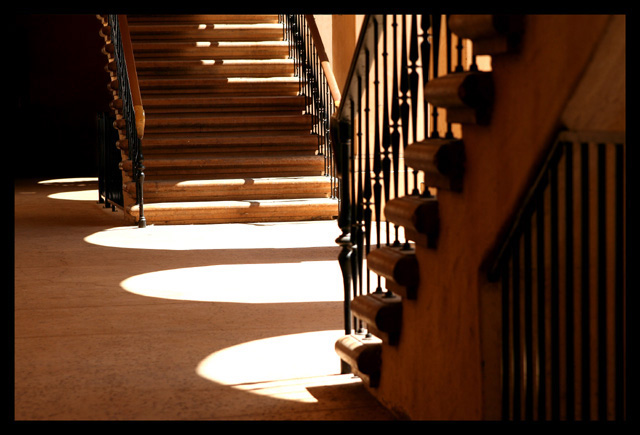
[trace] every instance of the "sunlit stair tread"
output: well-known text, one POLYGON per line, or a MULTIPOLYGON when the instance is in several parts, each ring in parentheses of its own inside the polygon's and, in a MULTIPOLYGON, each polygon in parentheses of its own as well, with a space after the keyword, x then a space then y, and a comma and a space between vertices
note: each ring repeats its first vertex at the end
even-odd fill
POLYGON ((148 76, 161 77, 183 76, 188 77, 198 76, 203 77, 231 76, 236 77, 269 77, 278 76, 285 77, 294 75, 294 64, 292 59, 185 59, 172 59, 168 60, 160 59, 141 60, 136 63, 139 78, 144 78, 148 76))
POLYGON ((182 23, 178 24, 168 23, 151 23, 139 22, 130 25, 130 29, 132 40, 143 40, 146 38, 163 38, 197 40, 248 40, 282 40, 283 34, 282 25, 275 23, 227 23, 223 24, 189 23, 182 23))
MULTIPOLYGON (((331 178, 324 176, 308 176, 304 177, 238 178, 232 179, 157 180, 145 182, 145 200, 150 203, 163 201, 245 200, 264 199, 322 198, 329 197, 331 185, 331 178)), ((135 194, 135 183, 130 182, 125 185, 126 191, 130 194, 135 194)))
POLYGON ((175 112, 179 112, 183 113, 193 111, 211 112, 216 111, 230 111, 234 112, 243 111, 258 111, 256 110, 269 111, 273 110, 282 111, 296 111, 300 113, 304 110, 305 104, 305 96, 291 95, 286 96, 276 95, 238 96, 233 95, 224 97, 218 96, 207 96, 197 95, 188 97, 180 96, 172 96, 156 95, 143 98, 143 104, 147 115, 157 112, 170 113, 175 112))
POLYGON ((294 115, 266 115, 254 114, 251 116, 213 116, 209 114, 202 115, 190 114, 177 114, 175 115, 167 114, 163 115, 150 116, 146 118, 145 130, 152 132, 159 130, 167 131, 176 130, 190 130, 203 131, 207 129, 213 130, 222 129, 241 129, 246 130, 250 129, 269 130, 279 129, 288 130, 302 129, 304 131, 311 131, 311 115, 298 114, 294 115))
POLYGON ((289 49, 287 41, 227 41, 223 42, 217 41, 180 42, 172 41, 137 42, 133 41, 132 45, 136 56, 140 58, 157 56, 166 58, 176 58, 195 57, 199 59, 228 59, 253 57, 257 59, 287 58, 289 49))
MULTIPOLYGON (((147 221, 153 223, 230 223, 253 222, 302 221, 310 220, 333 219, 337 215, 338 207, 337 200, 330 198, 304 198, 300 199, 272 200, 216 201, 171 202, 159 203, 145 203, 144 210, 147 221)), ((139 207, 134 205, 130 208, 133 215, 137 215, 139 207)))
POLYGON ((222 23, 278 23, 278 14, 222 14, 218 15, 210 14, 176 14, 172 15, 168 14, 154 15, 137 15, 128 15, 128 19, 130 23, 193 23, 201 24, 222 23))
MULTIPOLYGON (((243 158, 214 158, 216 157, 204 158, 180 157, 160 159, 145 159, 144 166, 149 170, 156 168, 205 167, 216 168, 222 168, 231 167, 239 169, 246 168, 258 168, 273 166, 277 167, 287 165, 294 167, 302 167, 306 166, 319 167, 324 164, 324 160, 322 156, 287 156, 271 157, 267 156, 261 157, 252 156, 243 158)), ((126 160, 124 163, 126 169, 126 160)))

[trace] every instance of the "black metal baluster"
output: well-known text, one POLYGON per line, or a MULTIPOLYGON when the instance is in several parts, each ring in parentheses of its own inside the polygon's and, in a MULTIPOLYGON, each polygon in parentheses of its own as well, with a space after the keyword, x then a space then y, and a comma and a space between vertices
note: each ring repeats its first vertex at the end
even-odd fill
POLYGON ((626 386, 625 361, 625 305, 624 300, 625 296, 624 275, 625 270, 624 231, 624 146, 616 143, 615 148, 615 234, 615 306, 614 311, 615 333, 615 421, 623 421, 625 417, 625 390, 626 386))
MULTIPOLYGON (((364 176, 363 199, 364 204, 363 217, 364 219, 365 257, 369 254, 371 242, 371 229, 372 211, 371 202, 372 194, 371 165, 370 128, 370 89, 368 77, 365 81, 365 109, 364 107, 365 120, 364 163, 365 161, 364 176)), ((368 293, 371 287, 370 278, 370 272, 367 266, 366 273, 366 292, 368 293)), ((370 55, 368 47, 365 52, 366 65, 370 65, 370 55)))
POLYGON ((522 378, 520 328, 521 319, 520 314, 520 239, 519 234, 515 239, 511 248, 512 264, 512 306, 511 310, 512 314, 512 326, 513 370, 513 421, 521 421, 521 400, 522 378))
POLYGON ((586 144, 581 144, 581 215, 582 219, 581 226, 581 335, 581 394, 581 414, 582 420, 586 421, 590 420, 591 397, 590 378, 591 365, 590 362, 590 321, 589 317, 590 305, 589 276, 589 260, 588 256, 590 251, 589 234, 589 179, 588 175, 589 159, 589 151, 586 144))
POLYGON ((510 316, 510 295, 511 293, 509 283, 510 278, 508 261, 504 261, 500 267, 501 271, 501 325, 502 331, 501 366, 502 416, 503 420, 507 420, 511 419, 511 406, 512 402, 511 398, 512 384, 512 351, 510 336, 511 329, 510 316))
POLYGON ((364 111, 362 104, 362 77, 358 74, 358 108, 357 112, 358 126, 357 138, 358 144, 357 160, 354 156, 354 172, 353 176, 357 178, 357 201, 355 204, 356 225, 354 231, 357 235, 357 256, 358 286, 358 295, 364 295, 364 269, 363 271, 364 250, 364 183, 363 179, 364 175, 363 168, 364 156, 362 120, 364 111))
MULTIPOLYGON (((394 188, 394 198, 400 197, 400 182, 399 178, 400 172, 400 104, 398 76, 397 35, 397 17, 395 14, 393 17, 393 61, 392 65, 393 69, 392 80, 392 103, 391 118, 392 122, 391 141, 391 145, 393 160, 394 188)), ((394 223, 395 240, 392 246, 398 247, 401 245, 399 239, 399 226, 394 223)))
MULTIPOLYGON (((409 84, 411 100, 411 114, 412 136, 412 141, 417 143, 418 129, 418 107, 419 109, 418 92, 419 76, 418 69, 419 67, 417 63, 419 58, 418 46, 417 15, 413 14, 411 20, 410 44, 409 53, 409 63, 408 67, 409 73, 409 84)), ((416 169, 412 169, 413 179, 413 188, 411 192, 412 195, 420 195, 418 184, 418 172, 416 169)))
MULTIPOLYGON (((434 48, 433 53, 433 71, 432 75, 434 79, 438 77, 439 59, 440 44, 441 22, 442 18, 441 15, 432 15, 432 44, 434 48)), ((430 137, 435 138, 439 138, 438 127, 438 109, 433 106, 432 113, 432 128, 430 137)))
MULTIPOLYGON (((445 15, 446 36, 445 47, 447 58, 447 64, 446 73, 449 74, 453 72, 452 67, 453 34, 448 24, 448 20, 445 15)), ((452 123, 447 120, 447 131, 444 137, 448 139, 453 139, 454 137, 452 129, 452 123)), ((436 108, 433 109, 436 110, 436 108)))
POLYGON ((525 420, 529 421, 533 421, 534 397, 534 378, 533 331, 533 314, 532 285, 532 252, 531 225, 529 218, 525 225, 523 237, 524 241, 524 262, 523 266, 524 284, 524 351, 525 355, 524 362, 524 378, 525 393, 524 397, 525 401, 525 420))
MULTIPOLYGON (((434 37, 428 33, 431 28, 430 19, 431 21, 431 15, 421 15, 421 21, 422 39, 421 48, 423 87, 424 88, 430 80, 431 60, 430 58, 432 45, 430 40, 434 37)), ((424 125, 425 136, 429 136, 430 128, 429 108, 430 106, 427 99, 423 97, 424 125)))
MULTIPOLYGON (((383 15, 383 35, 384 41, 382 57, 383 67, 383 79, 384 83, 383 90, 383 113, 382 138, 383 154, 382 167, 384 183, 384 192, 385 204, 389 202, 390 198, 391 178, 391 143, 389 119, 388 94, 388 71, 387 73, 388 63, 387 36, 387 16, 383 15)), ((390 244, 390 223, 386 219, 386 235, 385 240, 388 247, 390 244)))
MULTIPOLYGON (((403 141, 402 148, 403 156, 409 144, 409 113, 410 109, 409 102, 409 88, 407 44, 406 40, 408 35, 406 34, 407 28, 406 17, 404 14, 402 17, 401 64, 400 89, 402 94, 400 98, 400 111, 403 141)), ((409 180, 408 167, 403 158, 404 190, 404 194, 409 195, 409 180)), ((402 249, 410 249, 410 245, 405 235, 405 242, 402 249)))
POLYGON ((575 418, 575 346, 574 341, 575 337, 574 328, 575 317, 574 290, 574 259, 573 250, 574 246, 573 227, 574 220, 573 205, 573 149, 571 141, 563 144, 565 152, 565 233, 566 240, 565 243, 566 247, 565 262, 565 278, 566 298, 565 305, 566 327, 566 371, 567 375, 566 384, 566 419, 572 422, 575 418))
POLYGON ((550 271, 551 279, 550 283, 551 295, 550 317, 551 321, 551 332, 550 336, 551 342, 551 416, 552 420, 556 420, 560 419, 560 354, 559 337, 560 333, 559 328, 559 294, 558 261, 558 183, 557 168, 556 164, 551 164, 549 182, 550 192, 550 231, 551 235, 550 242, 550 271))
POLYGON ((607 377, 607 284, 607 262, 606 219, 606 194, 605 179, 606 155, 604 143, 598 143, 597 148, 597 199, 598 203, 597 212, 597 228, 598 264, 597 268, 598 272, 597 284, 598 292, 597 297, 598 305, 597 309, 598 365, 598 419, 603 421, 607 419, 608 386, 607 377))
MULTIPOLYGON (((536 227, 536 251, 537 257, 536 261, 537 273, 537 338, 538 356, 537 360, 538 386, 538 399, 537 403, 538 413, 538 420, 542 421, 546 419, 546 411, 547 403, 546 398, 547 392, 546 360, 547 356, 546 347, 546 317, 545 308, 546 304, 545 285, 545 221, 544 223, 545 212, 544 195, 538 195, 535 201, 536 227)), ((543 176, 541 184, 546 184, 546 176, 543 176)))
MULTIPOLYGON (((373 189, 376 223, 376 248, 380 249, 381 243, 381 224, 382 206, 381 195, 382 191, 381 176, 382 167, 381 154, 379 100, 379 87, 380 89, 379 70, 378 43, 378 22, 374 17, 373 21, 374 43, 374 51, 373 55, 374 67, 374 108, 373 112, 374 118, 373 169, 374 173, 373 180, 374 184, 373 189)), ((381 282, 381 277, 376 274, 377 278, 377 284, 375 292, 382 293, 381 282)))

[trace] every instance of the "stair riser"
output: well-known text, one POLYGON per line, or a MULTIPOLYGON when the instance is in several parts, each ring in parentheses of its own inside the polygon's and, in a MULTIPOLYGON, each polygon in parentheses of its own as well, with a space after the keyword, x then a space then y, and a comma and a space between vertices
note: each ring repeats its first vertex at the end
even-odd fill
POLYGON ((230 96, 294 96, 298 95, 299 85, 290 83, 278 84, 263 84, 227 83, 218 85, 214 84, 208 87, 196 86, 191 87, 187 86, 180 86, 164 88, 157 85, 141 85, 141 91, 145 97, 160 96, 165 96, 169 95, 177 97, 197 96, 201 97, 204 94, 211 97, 230 96))
POLYGON ((139 78, 143 80, 148 77, 169 77, 173 76, 188 77, 286 77, 295 75, 293 65, 284 64, 266 65, 255 64, 251 65, 209 65, 205 64, 200 64, 156 66, 151 65, 147 66, 143 65, 137 68, 139 78))
POLYGON ((147 120, 145 127, 145 131, 149 133, 198 132, 212 132, 223 131, 227 132, 240 131, 253 131, 260 132, 268 130, 289 131, 298 131, 302 133, 309 133, 311 129, 311 124, 310 120, 303 118, 286 117, 282 120, 278 119, 264 119, 258 118, 254 121, 251 117, 243 118, 226 119, 222 118, 209 118, 205 120, 189 119, 185 120, 181 119, 169 119, 147 120))
POLYGON ((282 28, 261 28, 221 29, 211 28, 211 26, 205 29, 198 29, 198 25, 191 25, 187 26, 131 26, 130 30, 133 43, 165 41, 169 42, 184 41, 196 42, 203 41, 282 41, 283 37, 283 32, 282 28))
POLYGON ((227 46, 217 45, 213 43, 208 46, 197 47, 192 44, 182 44, 176 43, 172 44, 150 43, 133 43, 133 49, 137 59, 151 59, 155 58, 160 60, 179 59, 286 59, 289 55, 289 48, 285 45, 227 46))
MULTIPOLYGON (((167 210, 157 211, 145 206, 145 217, 148 223, 155 224, 179 224, 232 223, 263 222, 303 221, 320 220, 327 220, 334 219, 337 212, 337 207, 334 209, 320 209, 303 211, 299 210, 292 210, 285 212, 271 208, 263 208, 260 214, 244 209, 223 211, 217 210, 213 211, 207 210, 186 210, 182 209, 176 210, 167 210)), ((137 216, 137 211, 133 209, 132 213, 137 216)), ((255 210, 263 207, 258 207, 256 202, 255 210)))
POLYGON ((163 15, 154 16, 150 15, 139 16, 135 15, 128 15, 128 21, 130 25, 143 24, 150 25, 156 23, 167 23, 174 24, 178 23, 205 24, 209 25, 213 23, 220 24, 241 24, 264 23, 278 23, 278 14, 272 14, 265 15, 257 14, 227 14, 215 15, 209 14, 185 15, 163 15))

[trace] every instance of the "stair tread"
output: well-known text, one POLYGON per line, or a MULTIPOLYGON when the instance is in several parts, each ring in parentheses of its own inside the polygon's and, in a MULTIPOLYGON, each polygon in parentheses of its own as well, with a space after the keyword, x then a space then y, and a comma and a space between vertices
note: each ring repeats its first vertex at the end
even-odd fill
MULTIPOLYGON (((296 63, 289 56, 289 42, 284 40, 283 27, 276 15, 127 15, 145 115, 145 132, 142 142, 145 171, 144 210, 148 223, 209 223, 313 220, 336 218, 339 202, 331 196, 335 181, 325 174, 325 156, 318 154, 319 137, 312 132, 314 116, 306 113, 307 98, 299 93, 300 79, 294 76, 296 63)), ((136 198, 135 182, 126 181, 123 187, 129 198, 136 198)), ((137 220, 138 205, 127 207, 128 212, 137 220)), ((123 160, 122 171, 131 172, 131 160, 123 160)), ((126 151, 126 141, 122 140, 122 149, 126 151)))
POLYGON ((128 21, 131 23, 155 23, 172 22, 205 24, 210 23, 239 23, 266 22, 278 23, 278 14, 223 14, 219 15, 209 14, 180 14, 172 15, 168 14, 156 15, 135 15, 128 15, 128 21))

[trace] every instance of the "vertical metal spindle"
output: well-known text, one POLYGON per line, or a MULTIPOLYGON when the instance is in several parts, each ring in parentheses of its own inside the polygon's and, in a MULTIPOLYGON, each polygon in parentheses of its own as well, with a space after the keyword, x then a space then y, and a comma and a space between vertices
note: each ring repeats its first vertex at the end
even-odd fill
MULTIPOLYGON (((409 81, 408 70, 407 37, 407 27, 406 16, 402 15, 402 22, 401 47, 401 67, 400 88, 402 95, 400 98, 400 111, 403 142, 402 148, 403 156, 409 144, 409 113, 410 109, 409 102, 409 89, 410 85, 409 81)), ((405 160, 403 165, 404 187, 404 194, 409 195, 409 172, 405 160)), ((405 242, 402 249, 410 249, 410 245, 405 235, 405 242)))
POLYGON ((589 260, 588 255, 590 251, 589 236, 589 153, 587 145, 583 143, 581 147, 581 258, 581 348, 581 416, 584 421, 590 420, 591 397, 590 378, 591 371, 590 356, 590 319, 589 260))
MULTIPOLYGON (((371 230, 372 210, 371 206, 372 198, 371 162, 370 125, 370 87, 368 78, 364 81, 365 87, 365 106, 364 110, 365 124, 365 142, 364 161, 365 165, 364 170, 364 185, 363 190, 364 208, 363 213, 364 223, 365 251, 364 253, 365 257, 369 254, 371 241, 371 230)), ((365 287, 367 294, 371 288, 370 279, 370 274, 368 266, 366 272, 366 283, 365 287)), ((370 53, 368 47, 365 51, 366 65, 370 65, 370 53)))
POLYGON ((556 420, 560 419, 560 349, 559 338, 560 334, 559 293, 558 248, 559 250, 558 217, 558 180, 557 167, 554 163, 550 169, 549 177, 550 199, 550 267, 550 273, 551 279, 550 284, 551 296, 550 307, 551 331, 550 335, 551 343, 551 416, 552 420, 556 420))
MULTIPOLYGON (((430 23, 431 15, 425 15, 427 14, 421 16, 422 42, 420 47, 421 51, 422 64, 423 90, 430 79, 430 74, 431 64, 430 59, 432 46, 430 40, 433 36, 429 35, 429 31, 432 27, 430 23)), ((427 99, 423 97, 424 127, 425 137, 429 136, 430 128, 429 108, 430 106, 427 99)))
MULTIPOLYGON (((448 20, 445 15, 446 36, 445 45, 446 54, 447 58, 447 64, 446 73, 448 74, 453 72, 452 67, 452 61, 453 39, 453 35, 451 30, 448 24, 448 20)), ((444 138, 450 139, 454 138, 452 127, 452 123, 447 120, 447 131, 444 138)))
MULTIPOLYGON (((398 198, 400 195, 400 183, 399 179, 400 167, 400 129, 399 125, 400 117, 400 104, 398 75, 397 30, 397 16, 393 14, 393 60, 392 66, 393 70, 392 77, 392 97, 391 118, 392 122, 391 129, 391 146, 393 159, 394 191, 394 197, 398 198)), ((399 226, 394 223, 394 241, 393 246, 398 247, 401 245, 399 239, 399 226)))
MULTIPOLYGON (((439 61, 440 43, 441 23, 442 19, 441 15, 432 15, 432 44, 434 48, 433 51, 433 71, 432 75, 434 79, 438 77, 439 61)), ((432 109, 432 128, 430 137, 435 138, 439 138, 438 127, 438 109, 434 106, 432 109)))
MULTIPOLYGON (((547 414, 546 412, 547 400, 546 402, 547 391, 546 360, 547 356, 546 347, 546 310, 545 277, 546 273, 545 266, 545 205, 543 195, 539 195, 535 201, 536 227, 536 240, 537 296, 537 342, 538 354, 536 371, 538 374, 538 399, 537 403, 538 413, 538 420, 542 421, 546 419, 547 414)), ((543 176, 543 182, 547 179, 543 176)))
MULTIPOLYGON (((354 205, 355 208, 354 213, 356 217, 355 224, 353 232, 356 236, 356 251, 357 255, 354 258, 354 268, 357 272, 356 276, 357 296, 365 295, 364 264, 364 219, 363 210, 364 198, 363 163, 364 159, 363 132, 362 121, 364 110, 362 106, 362 78, 359 73, 357 78, 358 90, 358 108, 357 112, 358 128, 357 138, 358 146, 357 159, 354 155, 353 177, 357 177, 357 199, 354 205)), ((358 332, 363 332, 363 323, 358 319, 358 332)), ((355 179, 353 185, 355 189, 355 179)))
POLYGON ((605 184, 606 176, 605 172, 606 160, 605 144, 600 142, 597 146, 597 231, 598 271, 597 286, 598 290, 597 297, 598 304, 597 309, 597 316, 598 370, 598 419, 603 421, 607 419, 608 386, 607 377, 607 292, 606 284, 607 276, 607 270, 606 210, 606 189, 605 184))
POLYGON ((615 148, 615 229, 615 294, 614 298, 615 302, 615 334, 615 421, 621 421, 625 419, 625 390, 626 386, 625 363, 625 301, 624 261, 625 257, 624 224, 624 146, 616 143, 615 148))
POLYGON ((510 281, 508 261, 503 260, 501 267, 501 326, 502 330, 501 351, 501 381, 502 403, 502 416, 503 420, 509 420, 511 417, 511 405, 512 401, 510 400, 512 388, 512 384, 511 380, 512 376, 512 351, 510 336, 511 327, 510 320, 510 290, 509 281, 510 281))
POLYGON ((566 364, 565 364, 567 376, 566 381, 566 418, 569 422, 575 419, 575 381, 574 377, 575 363, 575 334, 574 330, 575 314, 574 291, 574 248, 573 225, 574 221, 573 204, 573 147, 570 141, 563 144, 565 152, 565 241, 566 248, 565 261, 565 280, 566 296, 565 305, 566 327, 566 364))
POLYGON ((521 356, 520 325, 521 321, 520 312, 520 246, 519 239, 519 235, 513 242, 511 249, 512 272, 511 309, 512 332, 513 364, 513 413, 512 417, 514 421, 521 421, 521 393, 522 385, 521 356))
POLYGON ((524 262, 523 266, 524 284, 524 352, 525 356, 524 363, 524 381, 525 393, 524 397, 525 401, 524 405, 525 411, 524 413, 526 421, 533 421, 534 397, 534 378, 533 331, 533 310, 532 287, 532 255, 531 222, 525 224, 523 237, 524 245, 524 262))
MULTIPOLYGON (((375 213, 376 221, 375 220, 376 234, 376 248, 380 248, 381 244, 381 221, 382 207, 381 194, 382 190, 381 177, 382 166, 381 159, 380 119, 379 106, 379 90, 380 86, 379 73, 378 38, 378 22, 374 17, 373 21, 374 43, 373 49, 374 75, 374 108, 373 112, 374 120, 373 166, 374 175, 373 180, 374 184, 373 189, 375 213)), ((377 286, 375 292, 382 293, 381 282, 381 278, 377 274, 377 286)))
MULTIPOLYGON (((391 144, 389 118, 388 96, 388 71, 387 73, 388 63, 387 36, 387 16, 384 14, 382 23, 383 29, 383 39, 384 39, 382 56, 383 68, 383 113, 382 138, 383 154, 382 167, 384 183, 384 191, 385 205, 390 200, 391 174, 391 144)), ((385 242, 388 247, 390 244, 390 223, 386 219, 386 233, 385 242)))
MULTIPOLYGON (((417 143, 418 129, 418 107, 419 109, 418 92, 419 77, 418 68, 418 61, 419 57, 418 46, 417 15, 413 14, 411 18, 410 46, 409 51, 409 81, 411 101, 412 141, 417 143)), ((418 176, 418 172, 416 169, 412 169, 413 179, 413 188, 411 194, 414 195, 419 195, 418 176)))

